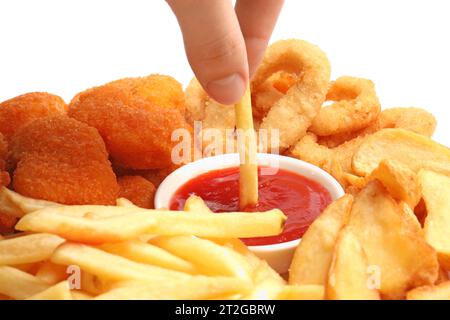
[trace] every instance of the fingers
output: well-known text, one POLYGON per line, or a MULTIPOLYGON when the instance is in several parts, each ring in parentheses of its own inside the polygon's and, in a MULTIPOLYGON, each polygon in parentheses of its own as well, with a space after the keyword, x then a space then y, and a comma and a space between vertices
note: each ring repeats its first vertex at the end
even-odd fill
POLYGON ((253 75, 263 56, 271 35, 284 2, 283 0, 238 0, 235 9, 245 41, 248 59, 250 77, 253 75))
POLYGON ((211 97, 221 103, 226 104, 234 104, 243 96, 248 80, 248 64, 245 44, 232 3, 228 0, 167 0, 169 4, 177 17, 183 36, 188 60, 197 78, 211 97))

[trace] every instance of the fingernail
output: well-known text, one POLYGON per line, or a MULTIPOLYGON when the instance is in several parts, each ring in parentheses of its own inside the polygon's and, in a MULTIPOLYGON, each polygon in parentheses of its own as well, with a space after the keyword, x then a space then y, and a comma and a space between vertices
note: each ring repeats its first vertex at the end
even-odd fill
POLYGON ((244 79, 237 72, 221 79, 211 81, 207 84, 206 88, 209 94, 212 98, 220 103, 225 104, 233 104, 239 101, 243 95, 246 88, 244 79))

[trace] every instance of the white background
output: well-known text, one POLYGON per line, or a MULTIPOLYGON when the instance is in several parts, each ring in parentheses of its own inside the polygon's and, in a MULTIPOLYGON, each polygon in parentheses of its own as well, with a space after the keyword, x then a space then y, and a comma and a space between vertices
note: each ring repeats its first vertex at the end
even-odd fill
MULTIPOLYGON (((138 76, 157 72, 172 75, 185 85, 193 75, 185 57, 180 33, 175 19, 164 0, 0 0, 0 101, 30 91, 47 91, 60 95, 68 101, 76 93, 86 88, 126 76, 138 76)), ((332 76, 349 75, 365 77, 374 81, 383 107, 406 106, 421 106, 435 114, 440 124, 434 138, 447 146, 450 133, 450 113, 448 104, 450 65, 450 20, 449 1, 445 0, 377 0, 287 0, 272 39, 301 38, 317 44, 327 53, 332 65, 332 76)))

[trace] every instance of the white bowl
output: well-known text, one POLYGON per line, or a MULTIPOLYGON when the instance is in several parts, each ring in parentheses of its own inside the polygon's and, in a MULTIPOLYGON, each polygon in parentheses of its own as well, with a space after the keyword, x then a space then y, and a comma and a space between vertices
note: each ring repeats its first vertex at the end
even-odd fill
MULTIPOLYGON (((160 185, 155 195, 155 208, 168 208, 173 195, 180 187, 193 178, 209 171, 239 166, 239 154, 225 154, 201 159, 181 167, 170 174, 160 185)), ((291 171, 317 182, 327 189, 331 196, 332 200, 336 200, 344 195, 344 191, 338 182, 329 174, 318 167, 303 161, 294 158, 271 154, 260 153, 257 156, 259 166, 269 166, 273 168, 279 168, 291 171)), ((282 274, 287 272, 292 259, 293 254, 301 239, 276 244, 255 246, 249 246, 249 249, 261 258, 265 259, 276 271, 282 274)))

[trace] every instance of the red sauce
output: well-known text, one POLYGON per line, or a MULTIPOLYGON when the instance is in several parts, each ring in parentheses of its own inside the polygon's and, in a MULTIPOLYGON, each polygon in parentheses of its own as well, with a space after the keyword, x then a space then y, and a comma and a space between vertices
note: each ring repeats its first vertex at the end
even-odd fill
MULTIPOLYGON (((246 208, 245 212, 262 211, 278 208, 288 217, 282 233, 276 236, 249 238, 242 239, 246 245, 262 245, 286 242, 300 238, 309 226, 331 201, 331 194, 320 184, 296 173, 287 170, 279 169, 275 175, 259 175, 259 203, 255 206, 246 208)), ((183 185, 176 191, 170 202, 170 210, 183 210, 186 199, 193 194, 201 197, 212 211, 217 213, 239 211, 239 168, 229 168, 220 170, 211 171, 196 177, 183 185)))

